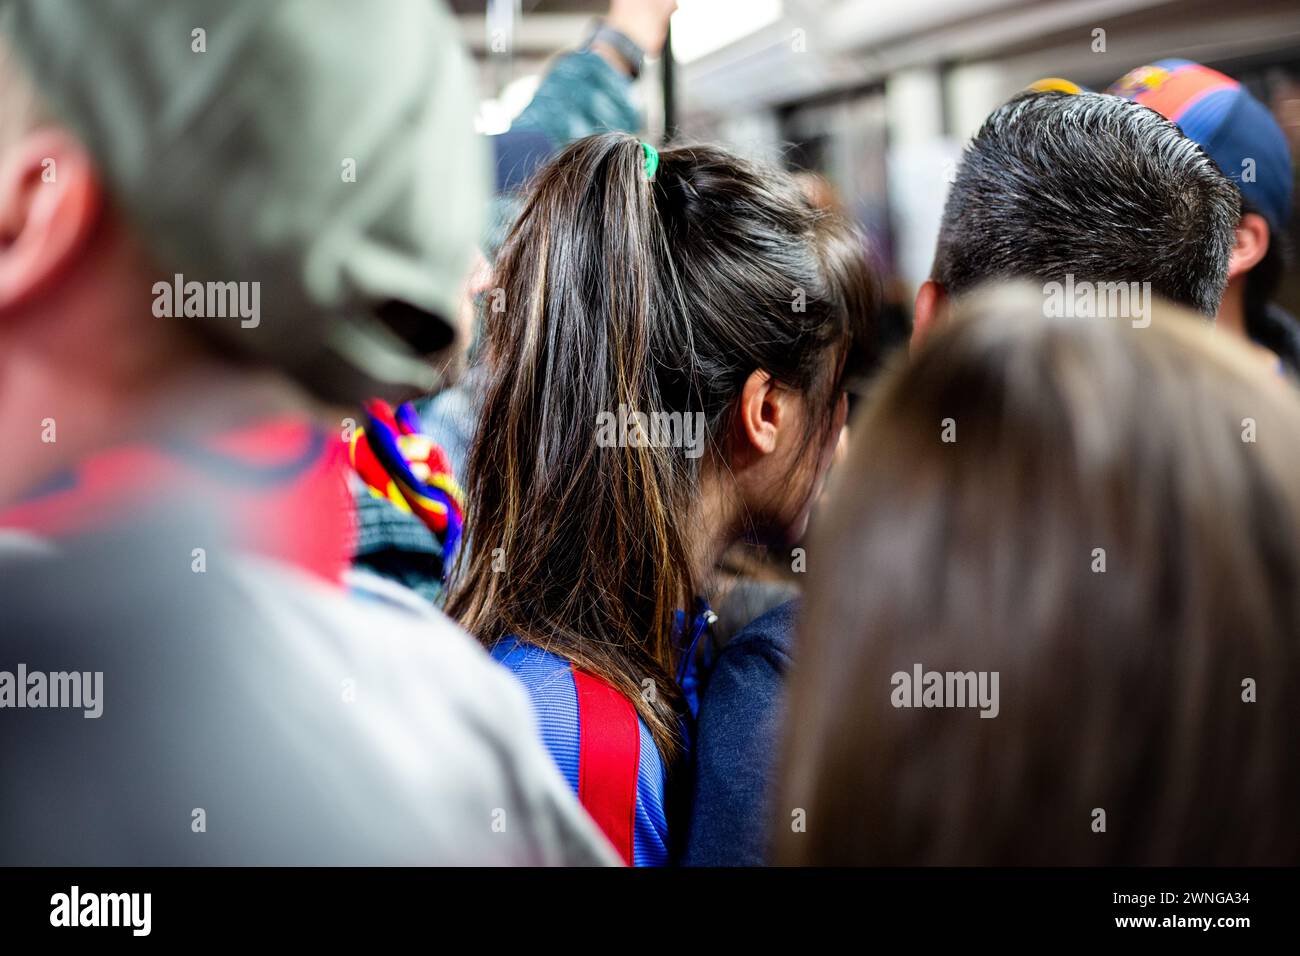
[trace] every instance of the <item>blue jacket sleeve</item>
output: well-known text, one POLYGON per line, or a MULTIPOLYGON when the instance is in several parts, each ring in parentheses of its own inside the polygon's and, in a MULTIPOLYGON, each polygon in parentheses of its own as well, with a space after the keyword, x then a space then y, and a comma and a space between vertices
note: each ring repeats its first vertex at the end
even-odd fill
POLYGON ((774 787, 781 740, 782 702, 794 616, 792 603, 768 613, 741 631, 720 652, 702 699, 694 754, 695 768, 691 816, 682 863, 695 866, 759 866, 767 861, 767 837, 771 819, 769 799, 774 787))

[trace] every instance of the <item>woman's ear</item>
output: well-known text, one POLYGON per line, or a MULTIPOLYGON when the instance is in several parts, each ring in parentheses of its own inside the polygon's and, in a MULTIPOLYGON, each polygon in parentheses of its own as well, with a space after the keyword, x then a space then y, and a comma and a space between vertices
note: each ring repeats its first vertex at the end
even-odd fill
POLYGON ((93 233, 103 209, 103 195, 89 155, 75 137, 54 127, 33 132, 6 150, 0 162, 0 314, 21 305, 65 274, 93 233))
POLYGON ((1259 263, 1267 253, 1270 242, 1270 227, 1264 217, 1256 213, 1246 213, 1242 217, 1235 231, 1235 242, 1229 260, 1228 277, 1230 281, 1247 273, 1259 263))
POLYGON ((743 447, 763 455, 771 454, 777 448, 779 433, 785 422, 789 392, 778 387, 769 373, 760 369, 751 373, 743 385, 738 402, 737 428, 743 447))

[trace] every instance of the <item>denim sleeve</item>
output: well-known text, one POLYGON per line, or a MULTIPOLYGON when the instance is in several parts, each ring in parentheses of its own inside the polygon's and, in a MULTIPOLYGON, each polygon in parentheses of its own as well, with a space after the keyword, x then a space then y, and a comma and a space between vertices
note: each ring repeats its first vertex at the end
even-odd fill
POLYGON ((767 640, 742 640, 738 637, 722 649, 702 700, 695 749, 695 769, 691 816, 682 864, 693 866, 756 866, 765 864, 770 817, 769 795, 774 785, 781 732, 781 714, 784 678, 790 660, 784 651, 767 640))

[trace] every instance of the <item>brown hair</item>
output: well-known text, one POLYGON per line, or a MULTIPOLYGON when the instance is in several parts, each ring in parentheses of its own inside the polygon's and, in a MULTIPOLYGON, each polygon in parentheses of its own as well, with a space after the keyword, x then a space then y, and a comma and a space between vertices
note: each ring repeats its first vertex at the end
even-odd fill
POLYGON ((1300 702, 1300 400, 1243 348, 1196 318, 1157 306, 1149 329, 1114 321, 1045 320, 1042 295, 1015 289, 975 302, 911 362, 890 369, 853 432, 851 453, 809 547, 809 591, 798 643, 776 835, 782 862, 830 864, 1258 864, 1300 861, 1300 764, 1294 757, 1300 702), (993 720, 970 708, 898 706, 896 676, 921 664, 925 671, 999 674, 1000 706, 993 720), (1258 702, 1247 702, 1246 680, 1257 682, 1258 702))
POLYGON ((485 340, 490 379, 466 473, 468 548, 458 566, 448 611, 488 647, 509 634, 553 652, 606 680, 632 700, 668 762, 677 750, 676 616, 701 594, 695 529, 687 525, 705 461, 727 462, 725 445, 735 401, 750 373, 762 368, 785 386, 805 392, 829 425, 843 379, 871 362, 872 280, 854 231, 810 207, 787 176, 746 162, 719 149, 700 146, 664 150, 651 181, 642 144, 628 135, 608 133, 577 141, 541 171, 497 263, 496 282, 505 311, 487 314, 485 340), (595 422, 622 406, 648 413, 704 414, 707 451, 696 459, 664 447, 601 448, 595 422), (645 679, 654 681, 655 694, 642 694, 645 679))

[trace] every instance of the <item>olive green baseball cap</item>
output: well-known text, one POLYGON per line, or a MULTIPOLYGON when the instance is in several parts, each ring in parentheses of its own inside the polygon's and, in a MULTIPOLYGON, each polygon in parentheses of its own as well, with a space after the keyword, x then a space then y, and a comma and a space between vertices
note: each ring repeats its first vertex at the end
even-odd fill
POLYGON ((477 96, 454 22, 439 0, 0 0, 0 30, 55 116, 85 143, 111 196, 158 262, 162 282, 256 283, 260 313, 257 323, 207 315, 195 322, 228 345, 283 367, 324 399, 344 401, 434 389, 438 375, 424 357, 447 344, 488 195, 488 159, 472 122, 477 96))

